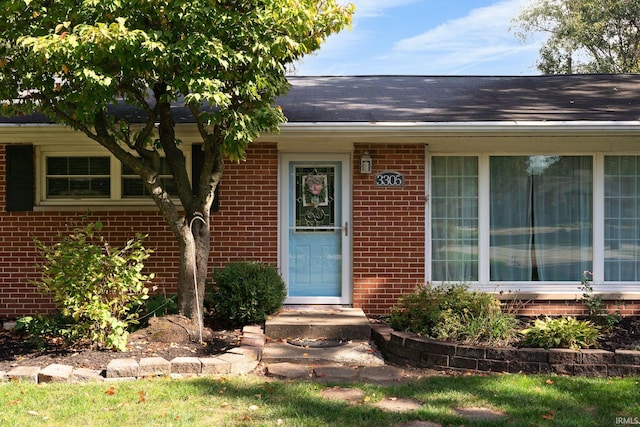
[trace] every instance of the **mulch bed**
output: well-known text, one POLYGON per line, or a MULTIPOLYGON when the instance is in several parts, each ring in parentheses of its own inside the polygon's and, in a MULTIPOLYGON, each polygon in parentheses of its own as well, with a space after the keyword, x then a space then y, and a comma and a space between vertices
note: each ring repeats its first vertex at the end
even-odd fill
POLYGON ((18 336, 9 331, 0 329, 0 371, 7 372, 16 366, 35 366, 43 368, 53 363, 68 365, 78 368, 86 368, 103 371, 112 359, 125 358, 133 358, 137 360, 147 357, 161 357, 169 361, 176 357, 207 357, 223 353, 232 348, 238 346, 241 338, 241 331, 236 329, 222 329, 216 330, 209 328, 202 344, 198 340, 184 339, 184 336, 175 336, 175 340, 164 332, 161 341, 156 339, 148 330, 142 330, 130 335, 127 351, 121 352, 107 350, 95 349, 85 346, 70 346, 61 341, 47 340, 45 348, 41 349, 37 347, 25 337, 18 336))
MULTIPOLYGON (((182 356, 207 357, 223 353, 239 345, 242 332, 238 329, 223 329, 209 328, 203 343, 177 336, 173 337, 165 333, 161 340, 156 340, 149 328, 130 335, 127 351, 121 352, 94 349, 80 346, 69 346, 60 341, 48 340, 46 348, 40 349, 33 345, 27 338, 18 336, 9 331, 0 329, 0 371, 8 371, 17 366, 35 366, 43 368, 54 363, 99 370, 103 370, 113 358, 133 358, 137 360, 146 357, 161 357, 167 360, 182 356)), ((640 318, 623 318, 613 331, 603 335, 600 341, 600 347, 606 350, 613 351, 617 349, 631 349, 640 350, 640 318)))

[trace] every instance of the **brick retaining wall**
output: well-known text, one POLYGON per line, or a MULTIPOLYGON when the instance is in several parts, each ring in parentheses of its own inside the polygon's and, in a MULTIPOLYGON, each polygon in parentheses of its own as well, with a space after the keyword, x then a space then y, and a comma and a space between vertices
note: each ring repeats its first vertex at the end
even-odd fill
POLYGON ((465 345, 422 338, 413 332, 398 332, 383 324, 373 324, 372 329, 372 336, 379 349, 390 362, 424 368, 480 371, 537 374, 555 373, 562 375, 573 375, 607 377, 640 376, 640 351, 626 350, 617 350, 613 352, 597 349, 585 349, 576 351, 567 349, 518 348, 510 347, 499 348, 465 345))

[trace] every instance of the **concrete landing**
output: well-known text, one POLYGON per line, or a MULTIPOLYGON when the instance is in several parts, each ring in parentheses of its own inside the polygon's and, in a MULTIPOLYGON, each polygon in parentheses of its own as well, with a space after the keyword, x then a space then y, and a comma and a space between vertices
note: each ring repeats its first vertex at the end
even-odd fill
POLYGON ((369 321, 361 309, 340 307, 319 309, 304 308, 288 308, 267 320, 265 326, 265 335, 272 341, 300 338, 317 339, 338 339, 358 341, 368 341, 371 337, 371 329, 369 321))
POLYGON ((268 365, 274 363, 309 364, 339 364, 353 366, 383 366, 385 362, 380 352, 373 348, 369 342, 360 341, 350 342, 348 344, 336 347, 322 348, 311 348, 295 346, 285 342, 276 341, 276 342, 271 341, 263 348, 262 357, 262 362, 268 365))

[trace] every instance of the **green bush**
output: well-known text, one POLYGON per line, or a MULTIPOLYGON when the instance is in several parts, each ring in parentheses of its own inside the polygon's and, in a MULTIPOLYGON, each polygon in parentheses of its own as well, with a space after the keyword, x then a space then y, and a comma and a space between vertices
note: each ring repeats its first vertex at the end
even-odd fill
POLYGON ((38 314, 23 317, 16 319, 16 325, 12 331, 14 334, 27 336, 28 342, 39 350, 46 350, 48 339, 54 337, 62 338, 65 342, 69 343, 74 341, 73 332, 69 326, 74 320, 63 316, 58 311, 54 314, 49 316, 38 314))
POLYGON ((555 318, 545 317, 545 320, 539 319, 534 320, 534 325, 521 331, 525 338, 524 345, 532 347, 539 347, 547 349, 552 348, 565 348, 574 349, 587 348, 596 345, 599 334, 599 329, 592 322, 584 320, 578 320, 572 317, 565 317, 555 318))
POLYGON ((472 343, 478 343, 498 345, 511 343, 517 337, 520 322, 513 314, 502 312, 500 301, 491 294, 477 291, 470 291, 466 285, 458 284, 444 284, 440 286, 433 286, 428 284, 419 287, 416 291, 400 298, 398 305, 392 308, 389 320, 390 326, 397 330, 408 330, 430 338, 445 340, 454 340, 472 343))
POLYGON ((207 293, 208 304, 214 310, 214 314, 217 318, 225 320, 235 325, 242 325, 263 322, 269 314, 276 313, 282 307, 286 294, 286 286, 276 267, 259 262, 237 262, 228 264, 222 269, 215 270, 213 276, 214 284, 208 286, 207 293))
POLYGON ((35 243, 45 261, 42 267, 42 277, 36 284, 45 292, 51 294, 62 315, 73 319, 73 323, 69 325, 70 335, 74 339, 89 339, 93 345, 119 350, 126 350, 129 325, 135 324, 138 314, 132 308, 139 305, 148 297, 145 282, 153 277, 142 274, 144 260, 148 258, 151 251, 144 248, 142 244, 143 236, 139 235, 127 242, 123 248, 115 248, 110 246, 100 233, 102 225, 99 221, 74 230, 74 233, 49 247, 36 239, 35 243))

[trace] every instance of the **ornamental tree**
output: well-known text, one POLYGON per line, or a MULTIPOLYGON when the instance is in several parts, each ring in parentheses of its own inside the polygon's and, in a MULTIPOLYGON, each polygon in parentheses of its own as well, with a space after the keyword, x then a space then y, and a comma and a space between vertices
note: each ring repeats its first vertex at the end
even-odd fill
POLYGON ((120 161, 140 176, 177 240, 179 250, 178 303, 181 313, 196 321, 201 313, 211 242, 210 210, 226 161, 243 161, 248 146, 262 131, 275 132, 286 117, 273 101, 288 89, 285 67, 318 48, 329 35, 350 25, 353 5, 343 6, 332 0, 1 0, 4 18, 0 22, 0 95, 4 115, 42 112, 53 122, 71 127, 107 149, 120 161), (179 100, 190 110, 201 138, 204 162, 199 181, 191 188, 184 156, 180 149, 170 105, 179 100), (143 119, 133 123, 111 116, 109 107, 118 103, 130 104, 143 112, 143 119), (177 196, 170 195, 159 178, 160 156, 165 157, 171 171, 177 196))
POLYGON ((536 0, 514 20, 516 35, 525 40, 538 32, 549 35, 540 50, 540 57, 537 63, 538 70, 546 74, 599 73, 637 73, 640 69, 640 1, 636 0, 536 0))

